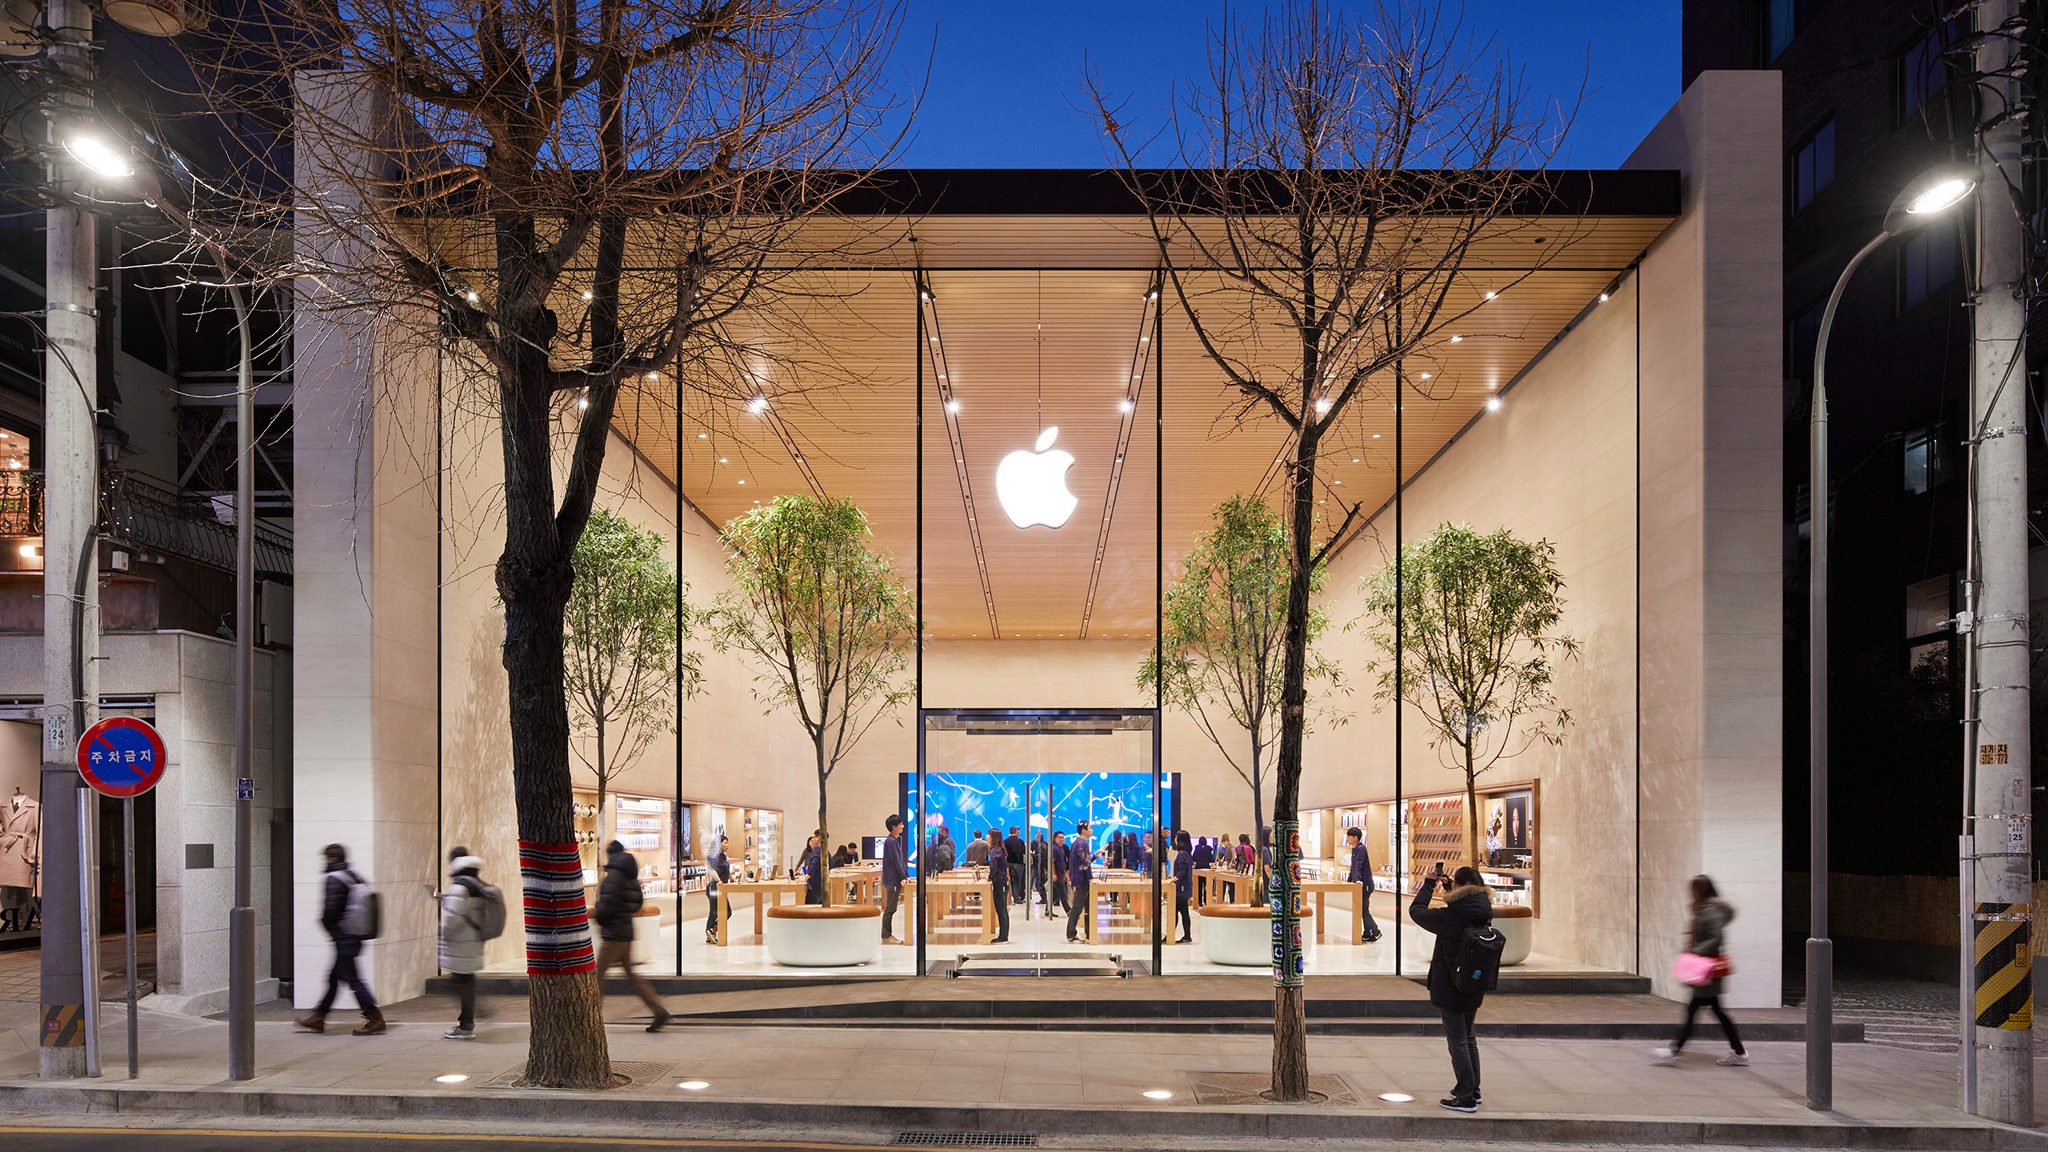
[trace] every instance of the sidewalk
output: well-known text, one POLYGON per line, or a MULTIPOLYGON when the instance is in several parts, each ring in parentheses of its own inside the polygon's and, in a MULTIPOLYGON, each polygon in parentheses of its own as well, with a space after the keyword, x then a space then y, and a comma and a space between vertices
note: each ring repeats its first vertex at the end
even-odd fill
POLYGON ((1486 1105, 1475 1118, 1437 1108, 1450 1079, 1441 1041, 1421 1036, 1312 1037, 1310 1065, 1330 1103, 1281 1107, 1260 1101, 1271 1049, 1263 1037, 757 1025, 698 1022, 650 1036, 636 1001, 614 998, 607 1005, 612 1060, 634 1083, 606 1093, 532 1092, 503 1087, 524 1060, 528 1031, 518 1001, 491 1000, 476 1041, 445 1041, 450 1008, 430 998, 397 1005, 385 1037, 352 1037, 353 1017, 336 1014, 326 1035, 299 1034, 272 1009, 258 1028, 258 1078, 240 1086, 225 1081, 225 1024, 144 1011, 142 1077, 125 1081, 123 1014, 110 1004, 103 1042, 106 1077, 86 1085, 35 1081, 33 1006, 0 1004, 0 1109, 14 1114, 111 1112, 379 1120, 384 1123, 517 1122, 523 1131, 603 1132, 647 1125, 728 1133, 741 1128, 793 1133, 1022 1132, 1071 1137, 1117 1135, 1241 1147, 1247 1139, 1314 1138, 1801 1145, 1920 1148, 2045 1148, 2048 1136, 1980 1124, 1954 1109, 1954 1057, 1860 1044, 1837 1046, 1836 1112, 1818 1115, 1804 1108, 1801 1047, 1790 1043, 1758 1043, 1746 1070, 1716 1067, 1717 1044, 1703 1044, 1677 1068, 1653 1066, 1643 1044, 1627 1040, 1486 1040, 1482 1018, 1486 1105), (1409 1103, 1381 1099, 1393 1092, 1412 1094, 1409 1103))

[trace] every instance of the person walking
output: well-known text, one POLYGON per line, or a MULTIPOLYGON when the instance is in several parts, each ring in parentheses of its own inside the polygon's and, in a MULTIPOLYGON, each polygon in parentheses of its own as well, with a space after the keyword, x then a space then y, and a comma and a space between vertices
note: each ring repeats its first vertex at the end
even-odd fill
POLYGON ((955 865, 957 854, 948 826, 941 824, 934 835, 929 849, 930 869, 932 874, 941 874, 951 870, 955 865))
POLYGON ((325 1022, 342 984, 349 986, 364 1017, 364 1023, 353 1030, 353 1035, 375 1035, 387 1032, 386 1022, 367 984, 362 980, 357 963, 365 942, 375 934, 376 925, 364 921, 374 919, 375 898, 366 880, 350 866, 344 846, 332 843, 323 848, 324 873, 322 924, 334 946, 335 958, 329 972, 324 994, 311 1013, 294 1021, 299 1028, 316 1033, 324 1032, 325 1022))
POLYGON ((1068 847, 1065 832, 1054 831, 1051 839, 1048 864, 1050 887, 1050 899, 1049 908, 1056 907, 1063 911, 1069 910, 1070 902, 1067 877, 1068 867, 1068 847))
MULTIPOLYGON (((1209 869, 1215 864, 1215 853, 1214 842, 1205 837, 1195 840, 1192 855, 1192 869, 1197 872, 1209 869)), ((1196 877, 1196 903, 1198 907, 1207 902, 1206 886, 1208 882, 1206 877, 1196 877)))
POLYGON ((1174 847, 1176 851, 1173 861, 1173 886, 1175 901, 1175 915, 1180 934, 1174 943, 1192 943, 1191 927, 1190 900, 1193 895, 1193 851, 1189 835, 1185 830, 1175 834, 1174 847))
MULTIPOLYGON (((1731 1050, 1716 1061, 1720 1066, 1747 1067, 1749 1059, 1735 1024, 1720 1003, 1727 966, 1717 962, 1706 982, 1694 985, 1677 1037, 1670 1046, 1654 1049, 1653 1056, 1659 1064, 1675 1064, 1692 1034, 1696 1018, 1702 1008, 1709 1009, 1720 1025, 1731 1050)), ((1717 888, 1708 876, 1698 875, 1690 881, 1691 919, 1685 952, 1723 963, 1727 955, 1726 931, 1734 916, 1733 906, 1718 895, 1717 888)))
POLYGON ((988 873, 991 886, 990 897, 994 906, 998 927, 992 943, 999 944, 1008 942, 1010 922, 1011 883, 1014 877, 1014 871, 1008 858, 1007 844, 998 829, 990 828, 987 833, 989 849, 988 860, 988 873))
POLYGON ((1082 916, 1086 914, 1090 922, 1086 927, 1092 941, 1093 929, 1093 904, 1090 892, 1092 876, 1093 853, 1089 822, 1081 821, 1077 826, 1073 841, 1068 850, 1069 917, 1066 938, 1068 943, 1078 943, 1077 929, 1083 927, 1082 916))
POLYGON ((1474 1028, 1485 993, 1460 991, 1453 979, 1459 946, 1467 929, 1490 926, 1493 918, 1490 895, 1477 869, 1463 865, 1456 870, 1442 908, 1431 908, 1431 900, 1444 875, 1441 861, 1421 880, 1408 912, 1413 923, 1435 935, 1427 977, 1430 1002, 1440 1012, 1456 1082, 1451 1095, 1439 1101, 1443 1108, 1466 1113, 1477 1112, 1481 1098, 1479 1051, 1474 1028))
POLYGON ((469 1040, 475 1036, 476 974, 484 963, 485 886, 479 878, 483 861, 465 851, 450 862, 451 878, 448 890, 441 894, 438 966, 449 974, 458 998, 458 1022, 443 1035, 447 1039, 469 1040))
POLYGON ((1381 938, 1381 932, 1371 912, 1370 900, 1374 890, 1373 870, 1361 827, 1353 826, 1346 831, 1350 847, 1350 869, 1346 882, 1361 884, 1360 899, 1360 915, 1363 933, 1363 942, 1368 944, 1376 942, 1381 938))
POLYGON ((719 921, 720 886, 730 880, 730 864, 726 848, 730 838, 721 833, 717 838, 715 849, 707 861, 707 884, 705 890, 709 907, 706 922, 706 944, 717 945, 725 926, 719 921))
POLYGON ((1020 835, 1019 827, 1010 825, 1008 838, 1001 842, 1009 873, 1009 891, 1013 903, 1022 904, 1027 900, 1025 857, 1026 845, 1020 835))
POLYGON ((616 839, 606 844, 607 859, 593 914, 601 936, 596 969, 600 986, 612 967, 619 966, 633 992, 655 1015, 646 1031, 661 1032, 673 1016, 660 1001, 651 985, 635 971, 631 955, 635 915, 644 904, 644 892, 638 875, 639 869, 636 858, 616 839))
POLYGON ((891 813, 885 820, 886 834, 882 857, 881 879, 883 896, 882 938, 884 944, 900 944, 904 942, 894 935, 893 922, 907 875, 907 855, 904 847, 905 823, 901 814, 891 813))
POLYGON ((1032 888, 1040 905, 1049 908, 1047 868, 1049 856, 1047 843, 1043 836, 1035 835, 1030 843, 1027 857, 1030 867, 1032 888))
POLYGON ((827 870, 822 852, 820 835, 815 832, 808 838, 806 848, 799 862, 799 871, 806 877, 805 902, 811 905, 822 905, 824 901, 824 877, 827 870))

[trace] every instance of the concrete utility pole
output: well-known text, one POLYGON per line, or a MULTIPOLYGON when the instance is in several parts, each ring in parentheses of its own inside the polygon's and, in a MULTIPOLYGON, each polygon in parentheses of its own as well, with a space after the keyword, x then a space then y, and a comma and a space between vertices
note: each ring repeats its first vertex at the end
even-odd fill
POLYGON ((1975 27, 1985 34, 1974 55, 1983 117, 1978 129, 1979 199, 1971 397, 1972 435, 1977 442, 1972 505, 1978 546, 1979 610, 1969 642, 1975 645, 1977 726, 1971 818, 1975 860, 1967 862, 1974 885, 1974 941, 1965 942, 1974 959, 1973 1049, 1977 1060, 1977 1091, 1969 1111, 2000 1123, 2034 1125, 2031 944, 2030 613, 2028 581, 2028 379, 2025 358, 2025 236, 2016 199, 2024 187, 2021 108, 2025 98, 2014 71, 2023 67, 2027 34, 2017 0, 1979 0, 1975 27))
MULTIPOLYGON (((81 821, 83 787, 74 760, 74 741, 97 718, 99 625, 96 547, 92 535, 97 518, 97 348, 95 219, 71 203, 47 211, 44 400, 44 739, 42 745, 42 907, 40 1073, 45 1078, 77 1078, 95 1073, 88 1048, 97 1014, 97 925, 91 921, 90 821, 81 821)), ((49 57, 61 77, 66 108, 53 110, 52 132, 63 131, 63 115, 90 116, 92 87, 91 11, 82 0, 49 0, 45 18, 55 38, 49 57)), ((52 139, 53 185, 70 184, 79 171, 52 139)))

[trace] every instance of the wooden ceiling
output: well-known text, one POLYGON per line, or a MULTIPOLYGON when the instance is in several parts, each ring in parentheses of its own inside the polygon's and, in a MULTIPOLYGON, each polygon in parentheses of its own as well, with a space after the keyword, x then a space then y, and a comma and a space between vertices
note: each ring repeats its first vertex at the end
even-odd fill
MULTIPOLYGON (((820 492, 854 498, 907 579, 916 571, 918 544, 917 380, 925 384, 923 567, 926 629, 933 638, 1150 638, 1154 619, 1155 514, 1161 514, 1168 576, 1217 503, 1238 492, 1278 493, 1285 428, 1272 419, 1235 420, 1236 403, 1169 292, 1163 316, 1163 359, 1152 350, 1151 254, 1135 218, 1011 217, 921 219, 911 230, 932 298, 921 302, 914 273, 903 266, 909 238, 857 270, 806 270, 739 322, 734 334, 759 356, 741 367, 771 401, 765 413, 684 392, 678 445, 674 380, 643 380, 619 411, 619 430, 714 524, 785 492, 820 492), (996 502, 993 477, 1004 454, 1027 448, 1047 425, 1075 458, 1068 482, 1080 505, 1063 528, 1015 528, 996 502), (928 339, 917 339, 921 307, 928 339)), ((1671 216, 1574 217, 1505 237, 1456 279, 1450 311, 1471 314, 1408 364, 1402 471, 1411 478, 1646 248, 1671 216), (1532 259, 1534 235, 1557 246, 1532 259)), ((1392 378, 1375 381, 1345 413, 1318 470, 1330 521, 1354 503, 1368 516, 1394 493, 1392 378)))

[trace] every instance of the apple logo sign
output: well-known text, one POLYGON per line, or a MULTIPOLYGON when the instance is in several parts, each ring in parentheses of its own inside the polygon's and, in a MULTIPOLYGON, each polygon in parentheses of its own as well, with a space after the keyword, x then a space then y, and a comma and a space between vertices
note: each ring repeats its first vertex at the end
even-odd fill
POLYGON ((997 495, 1004 511, 1018 528, 1026 528, 1039 524, 1056 529, 1064 525, 1077 507, 1078 500, 1066 487, 1066 473, 1076 461, 1067 451, 1051 448, 1058 434, 1058 427, 1047 427, 1038 437, 1034 451, 1017 450, 1010 453, 1001 461, 996 474, 997 495))

